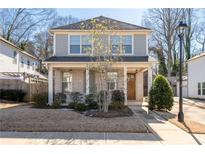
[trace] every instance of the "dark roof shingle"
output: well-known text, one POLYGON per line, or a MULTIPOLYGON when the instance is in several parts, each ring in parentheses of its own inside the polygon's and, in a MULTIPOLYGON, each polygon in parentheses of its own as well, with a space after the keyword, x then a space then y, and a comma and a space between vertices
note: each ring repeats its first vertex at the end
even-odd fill
MULTIPOLYGON (((95 61, 95 58, 92 58, 88 56, 53 56, 48 58, 44 61, 47 62, 90 62, 95 61)), ((147 62, 148 60, 148 56, 121 56, 119 59, 120 61, 125 62, 147 62)))
POLYGON ((150 29, 145 27, 139 26, 132 24, 117 20, 102 16, 99 16, 94 18, 82 21, 71 24, 66 25, 53 28, 50 30, 56 30, 60 29, 67 30, 82 30, 82 29, 86 30, 90 30, 94 28, 93 20, 96 23, 101 23, 107 27, 108 29, 123 30, 152 30, 150 29))

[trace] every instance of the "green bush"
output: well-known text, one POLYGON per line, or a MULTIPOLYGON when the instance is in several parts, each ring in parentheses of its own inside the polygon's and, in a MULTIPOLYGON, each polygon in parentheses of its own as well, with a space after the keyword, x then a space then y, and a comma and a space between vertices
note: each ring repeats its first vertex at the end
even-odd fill
POLYGON ((33 99, 32 99, 34 102, 33 107, 40 108, 44 108, 48 106, 48 94, 46 93, 38 93, 40 94, 35 94, 33 95, 33 99))
POLYGON ((87 105, 83 103, 79 103, 75 104, 75 105, 74 109, 81 112, 85 111, 87 109, 87 105))
POLYGON ((124 109, 125 107, 124 103, 120 102, 115 102, 117 101, 113 102, 109 105, 109 109, 118 110, 124 109))
POLYGON ((52 108, 60 108, 62 104, 66 103, 66 95, 63 93, 57 93, 56 95, 55 93, 54 100, 54 101, 52 105, 52 108))
POLYGON ((74 109, 77 103, 73 102, 71 102, 68 104, 68 108, 73 109, 74 109))
POLYGON ((97 99, 97 98, 95 94, 89 94, 85 96, 85 102, 88 106, 89 109, 97 109, 98 108, 97 99))
POLYGON ((111 98, 112 102, 115 102, 124 103, 124 92, 120 90, 115 90, 113 91, 112 92, 112 97, 111 98))
POLYGON ((9 90, 1 89, 0 90, 0 99, 3 99, 13 101, 23 102, 24 98, 26 94, 27 93, 22 90, 15 90, 9 89, 11 90, 7 89, 9 90))
POLYGON ((72 102, 77 103, 82 103, 83 99, 83 95, 79 92, 71 92, 70 96, 72 100, 72 102))
POLYGON ((148 102, 149 104, 149 109, 151 110, 155 109, 162 110, 168 110, 170 111, 173 105, 173 93, 169 83, 165 77, 161 75, 158 75, 154 80, 150 91, 149 94, 148 102))

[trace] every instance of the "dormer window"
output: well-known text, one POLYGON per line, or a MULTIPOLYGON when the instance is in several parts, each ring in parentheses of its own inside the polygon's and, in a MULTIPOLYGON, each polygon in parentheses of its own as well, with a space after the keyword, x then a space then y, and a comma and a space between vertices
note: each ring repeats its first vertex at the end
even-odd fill
POLYGON ((70 53, 75 54, 80 54, 80 35, 74 35, 70 36, 70 53))

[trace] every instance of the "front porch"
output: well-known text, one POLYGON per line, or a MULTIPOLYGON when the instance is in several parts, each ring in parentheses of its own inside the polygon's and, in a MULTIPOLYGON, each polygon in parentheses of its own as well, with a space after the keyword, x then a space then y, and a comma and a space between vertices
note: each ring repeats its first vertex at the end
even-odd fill
MULTIPOLYGON (((48 69, 49 91, 49 104, 52 105, 53 101, 54 94, 64 92, 62 93, 75 92, 79 92, 85 95, 90 93, 99 92, 100 90, 100 81, 98 73, 89 69, 85 64, 57 64, 53 65, 49 65, 48 69)), ((136 102, 143 102, 143 97, 146 96, 151 86, 152 80, 152 72, 151 65, 147 63, 135 65, 126 64, 120 65, 113 67, 111 75, 113 75, 113 80, 111 84, 112 90, 123 90, 125 95, 125 105, 136 105, 136 102)))

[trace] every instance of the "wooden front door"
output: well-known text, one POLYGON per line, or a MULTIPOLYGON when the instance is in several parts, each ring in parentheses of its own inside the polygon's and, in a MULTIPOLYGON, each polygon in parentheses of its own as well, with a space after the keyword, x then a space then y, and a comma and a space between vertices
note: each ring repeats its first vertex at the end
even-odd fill
POLYGON ((133 73, 128 73, 127 76, 128 77, 127 86, 128 91, 127 94, 128 100, 135 100, 136 98, 136 81, 135 74, 133 73))

